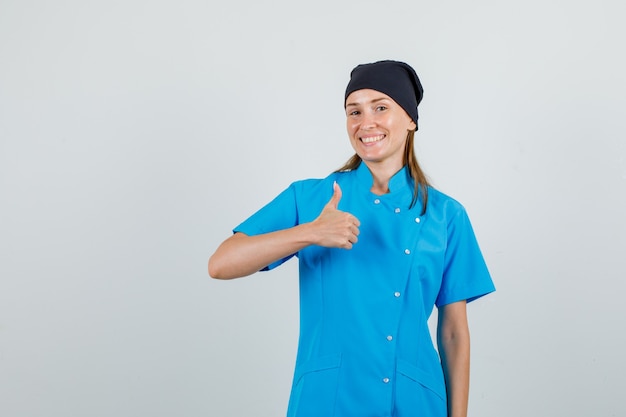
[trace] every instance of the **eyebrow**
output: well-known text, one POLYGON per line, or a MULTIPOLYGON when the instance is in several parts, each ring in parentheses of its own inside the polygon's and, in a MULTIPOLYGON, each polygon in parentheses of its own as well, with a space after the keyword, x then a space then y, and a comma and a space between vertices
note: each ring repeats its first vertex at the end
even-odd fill
MULTIPOLYGON (((381 98, 374 99, 369 102, 370 104, 385 100, 389 100, 388 99, 387 97, 379 97, 381 98)), ((347 102, 346 107, 353 106, 357 106, 362 103, 348 103, 347 102)))

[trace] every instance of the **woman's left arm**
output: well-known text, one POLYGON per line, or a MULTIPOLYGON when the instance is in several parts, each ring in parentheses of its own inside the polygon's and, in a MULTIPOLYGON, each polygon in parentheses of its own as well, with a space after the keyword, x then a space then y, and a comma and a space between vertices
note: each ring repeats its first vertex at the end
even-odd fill
POLYGON ((446 385, 448 401, 448 417, 466 417, 468 405, 470 360, 470 338, 466 310, 466 301, 460 301, 442 306, 438 309, 437 341, 442 363, 446 385))

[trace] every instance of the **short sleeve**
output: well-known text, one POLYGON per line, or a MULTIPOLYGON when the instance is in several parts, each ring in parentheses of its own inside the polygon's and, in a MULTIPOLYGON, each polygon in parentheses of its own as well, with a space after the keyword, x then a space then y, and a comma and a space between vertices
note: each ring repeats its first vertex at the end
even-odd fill
POLYGON ((469 219, 465 210, 461 208, 454 216, 448 225, 448 237, 446 250, 444 258, 444 264, 442 284, 435 305, 440 306, 462 300, 469 302, 496 290, 494 285, 479 246, 469 219))
MULTIPOLYGON (((238 226, 233 229, 233 233, 240 232, 252 236, 286 229, 298 225, 297 207, 295 197, 294 183, 269 203, 255 213, 238 226)), ((284 258, 273 263, 262 269, 264 271, 272 269, 280 265, 296 254, 292 254, 284 258)))

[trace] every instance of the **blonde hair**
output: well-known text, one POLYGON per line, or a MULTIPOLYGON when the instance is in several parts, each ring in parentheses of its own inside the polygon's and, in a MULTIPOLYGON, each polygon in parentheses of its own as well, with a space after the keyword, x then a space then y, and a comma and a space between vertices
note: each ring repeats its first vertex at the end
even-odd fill
MULTIPOLYGON (((425 214, 427 208, 428 198, 428 188, 430 184, 425 174, 419 165, 414 149, 414 140, 415 130, 409 130, 407 134, 407 138, 404 151, 403 160, 403 165, 406 165, 410 175, 414 183, 413 197, 409 208, 413 207, 417 201, 420 191, 422 195, 422 208, 421 215, 425 214)), ((355 153, 343 166, 335 172, 341 172, 354 170, 358 168, 362 161, 360 157, 355 153)))

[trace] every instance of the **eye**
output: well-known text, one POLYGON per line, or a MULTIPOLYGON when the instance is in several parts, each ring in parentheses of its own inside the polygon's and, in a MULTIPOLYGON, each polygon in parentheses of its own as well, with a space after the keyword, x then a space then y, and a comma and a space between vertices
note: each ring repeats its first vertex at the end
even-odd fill
POLYGON ((354 111, 348 112, 349 117, 350 116, 356 116, 360 114, 361 113, 357 110, 352 110, 354 111))
POLYGON ((383 105, 380 105, 376 107, 376 110, 379 111, 383 111, 387 110, 387 107, 383 105))

